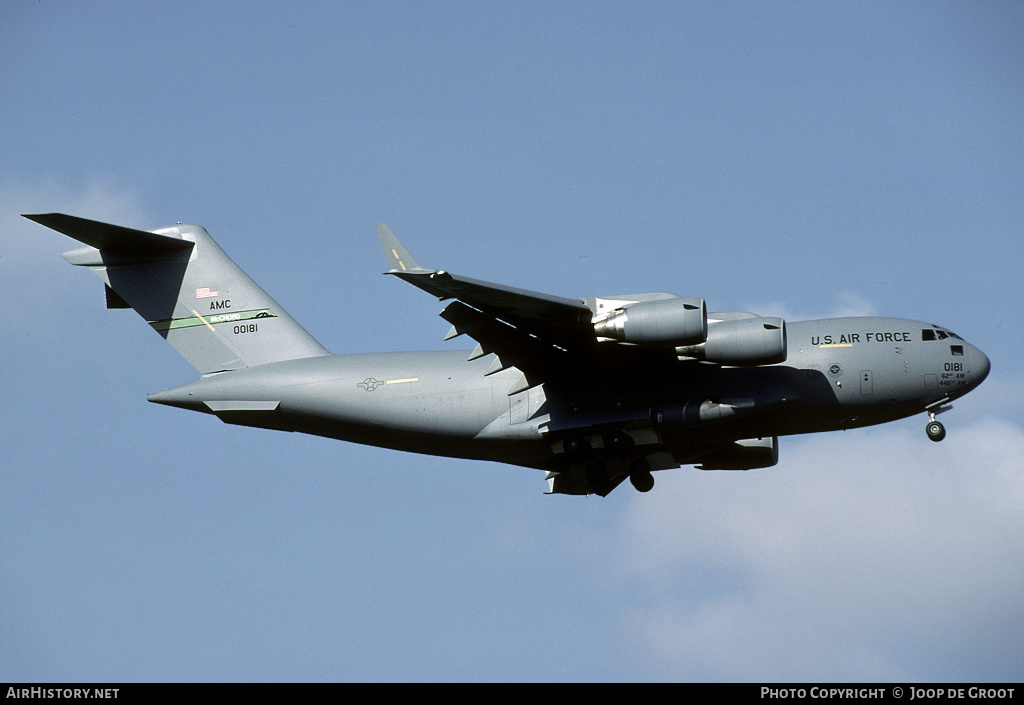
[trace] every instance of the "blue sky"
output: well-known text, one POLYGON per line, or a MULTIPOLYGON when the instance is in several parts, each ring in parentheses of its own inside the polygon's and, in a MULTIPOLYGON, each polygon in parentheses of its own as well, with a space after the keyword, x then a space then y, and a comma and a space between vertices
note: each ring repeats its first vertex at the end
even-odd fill
POLYGON ((834 2, 613 3, 55 3, 44 0, 0 5, 0 276, 3 409, 0 418, 0 681, 461 680, 745 680, 1019 681, 1024 672, 1024 462, 1022 266, 1024 262, 1024 3, 834 2), (444 348, 440 305, 418 290, 386 277, 373 223, 386 220, 424 265, 567 297, 663 290, 707 299, 710 310, 746 310, 793 319, 870 314, 924 319, 949 327, 987 352, 994 366, 988 381, 942 418, 950 435, 939 445, 925 439, 924 415, 878 428, 782 440, 778 467, 744 473, 663 472, 647 496, 623 487, 605 499, 545 496, 541 473, 509 466, 417 456, 303 436, 231 427, 206 416, 148 404, 146 394, 193 380, 196 372, 130 311, 105 311, 101 282, 60 258, 76 243, 16 215, 60 211, 140 228, 200 222, 245 270, 333 353, 444 348))

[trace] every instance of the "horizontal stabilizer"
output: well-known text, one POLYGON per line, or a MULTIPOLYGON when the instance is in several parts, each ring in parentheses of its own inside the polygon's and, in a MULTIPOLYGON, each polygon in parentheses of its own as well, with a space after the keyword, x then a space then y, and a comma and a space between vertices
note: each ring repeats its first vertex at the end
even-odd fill
POLYGON ((151 254, 183 252, 192 248, 194 243, 172 235, 159 234, 91 220, 59 213, 25 215, 23 216, 38 223, 105 252, 123 254, 151 254))

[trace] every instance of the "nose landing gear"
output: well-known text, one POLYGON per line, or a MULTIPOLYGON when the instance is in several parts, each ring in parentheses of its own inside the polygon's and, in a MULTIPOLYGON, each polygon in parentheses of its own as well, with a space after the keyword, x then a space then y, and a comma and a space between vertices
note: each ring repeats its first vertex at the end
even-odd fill
POLYGON ((929 439, 935 442, 942 441, 946 435, 945 427, 940 422, 935 419, 936 415, 949 410, 953 407, 948 404, 949 399, 948 397, 926 407, 929 416, 929 420, 926 426, 926 433, 929 439))

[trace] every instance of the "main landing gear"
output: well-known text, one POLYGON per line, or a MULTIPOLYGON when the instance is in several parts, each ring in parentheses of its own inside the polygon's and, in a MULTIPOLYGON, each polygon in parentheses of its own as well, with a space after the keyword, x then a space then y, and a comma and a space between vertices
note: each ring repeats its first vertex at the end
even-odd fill
POLYGON ((651 472, 650 465, 646 458, 640 457, 630 461, 628 466, 629 472, 629 478, 631 483, 637 491, 645 493, 651 490, 654 485, 654 478, 651 472))
POLYGON ((634 450, 635 442, 628 434, 620 430, 604 433, 595 443, 596 447, 584 436, 575 434, 565 437, 562 442, 562 450, 572 463, 585 463, 585 481, 588 487, 601 496, 605 496, 627 476, 634 488, 640 492, 648 492, 654 487, 654 481, 651 464, 644 455, 637 455, 634 450))
POLYGON ((637 491, 645 493, 651 490, 654 485, 654 477, 648 469, 647 471, 639 471, 631 473, 629 477, 631 483, 637 491))

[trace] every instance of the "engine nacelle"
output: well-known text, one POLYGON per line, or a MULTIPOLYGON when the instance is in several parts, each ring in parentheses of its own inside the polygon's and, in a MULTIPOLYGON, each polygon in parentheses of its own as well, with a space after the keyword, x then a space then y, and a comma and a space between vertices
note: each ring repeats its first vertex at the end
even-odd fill
POLYGON ((677 347, 677 353, 682 357, 690 357, 725 365, 750 366, 774 364, 784 362, 787 357, 787 340, 785 322, 780 318, 755 317, 735 320, 726 320, 712 324, 708 330, 706 343, 677 347))
POLYGON ((595 324, 595 332, 597 336, 638 344, 671 346, 690 345, 705 342, 708 334, 707 314, 704 300, 700 298, 673 298, 635 303, 595 324))
POLYGON ((722 449, 715 451, 706 457, 698 469, 705 470, 745 470, 772 467, 778 463, 778 446, 776 437, 739 440, 722 449))

